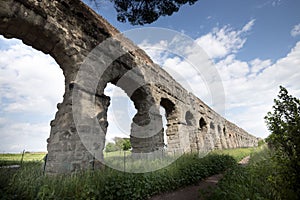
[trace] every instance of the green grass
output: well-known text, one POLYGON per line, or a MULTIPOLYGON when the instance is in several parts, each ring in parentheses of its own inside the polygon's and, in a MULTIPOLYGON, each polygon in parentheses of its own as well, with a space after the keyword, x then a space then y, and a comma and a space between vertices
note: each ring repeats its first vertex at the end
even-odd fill
POLYGON ((279 199, 277 193, 274 188, 270 179, 276 171, 274 167, 274 163, 271 159, 271 154, 269 150, 266 146, 262 146, 255 151, 252 155, 249 163, 246 167, 242 166, 236 166, 227 171, 223 179, 218 183, 218 187, 213 193, 210 198, 211 200, 234 199, 232 200, 247 199, 255 200, 257 199, 261 200, 266 199, 279 199))
POLYGON ((237 162, 241 160, 245 157, 249 155, 251 155, 255 153, 260 151, 261 148, 259 147, 253 147, 249 148, 241 148, 231 149, 215 150, 209 153, 211 154, 228 155, 233 157, 237 162))
MULTIPOLYGON (((12 154, 9 153, 5 154, 0 154, 0 166, 12 165, 19 164, 21 163, 22 155, 21 153, 17 154, 12 154)), ((23 162, 34 161, 41 161, 44 157, 47 154, 44 152, 38 152, 36 153, 25 153, 23 158, 23 162)))
POLYGON ((25 162, 21 169, 8 174, 9 169, 0 169, 0 190, 2 198, 11 199, 99 199, 103 200, 110 199, 128 199, 132 200, 137 199, 146 199, 158 193, 173 190, 188 185, 195 184, 200 180, 216 173, 220 173, 236 164, 235 160, 232 157, 224 155, 209 155, 200 159, 197 154, 186 154, 181 157, 174 163, 163 169, 147 173, 126 173, 109 168, 105 168, 104 170, 79 172, 69 175, 47 176, 43 176, 42 171, 42 162, 25 162))
MULTIPOLYGON (((23 165, 20 169, 12 169, 0 168, 0 191, 2 198, 11 199, 104 199, 146 199, 156 194, 177 189, 189 185, 197 183, 198 181, 214 174, 221 173, 230 168, 234 168, 236 161, 247 155, 257 150, 250 147, 250 149, 238 149, 215 151, 201 158, 196 154, 187 154, 182 156, 170 165, 162 169, 145 173, 126 173, 107 167, 103 170, 79 172, 70 175, 44 176, 42 169, 44 153, 25 153, 23 165)), ((117 164, 124 161, 124 152, 116 152, 104 153, 105 159, 113 161, 117 164)), ((21 154, 2 154, 0 157, 0 162, 20 162, 21 158, 21 154)), ((146 166, 162 165, 169 157, 165 156, 160 159, 150 161, 146 166)), ((131 165, 126 164, 126 168, 130 166, 134 170, 141 166, 145 166, 144 161, 134 161, 131 165)), ((131 153, 126 151, 126 161, 130 161, 131 153)))
POLYGON ((116 151, 112 152, 103 152, 104 156, 104 158, 115 157, 124 157, 124 155, 127 156, 131 155, 131 151, 116 151))

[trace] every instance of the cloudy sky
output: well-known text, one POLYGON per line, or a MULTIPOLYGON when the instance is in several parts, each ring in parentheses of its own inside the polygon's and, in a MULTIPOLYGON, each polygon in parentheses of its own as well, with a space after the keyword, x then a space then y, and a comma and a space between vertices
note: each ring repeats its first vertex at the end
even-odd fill
MULTIPOLYGON (((225 107, 224 116, 257 137, 265 138, 269 134, 263 118, 273 105, 273 99, 278 95, 279 85, 285 86, 292 95, 300 98, 300 2, 296 0, 249 0, 245 1, 233 0, 222 1, 212 0, 199 0, 194 6, 182 6, 179 12, 169 17, 164 17, 152 24, 143 27, 167 28, 186 35, 193 39, 207 54, 213 62, 221 78, 224 89, 225 99, 225 107)), ((56 104, 62 101, 64 82, 63 73, 52 58, 23 44, 18 39, 8 40, 0 36, 0 152, 19 152, 25 149, 29 151, 46 151, 46 140, 49 136, 50 128, 49 122, 53 119, 56 111, 56 104)), ((158 47, 166 46, 166 41, 162 40, 145 49, 155 61, 176 78, 185 87, 188 79, 188 89, 214 108, 208 91, 203 85, 203 81, 196 76, 192 70, 188 70, 188 63, 178 55, 167 56, 154 49, 158 47), (182 76, 176 77, 176 73, 182 76)), ((128 135, 130 120, 135 112, 133 105, 122 91, 110 86, 104 92, 113 97, 108 116, 110 124, 108 138, 118 135, 123 136, 128 135), (124 113, 128 113, 125 120, 119 119, 124 113)), ((116 14, 109 2, 104 1, 97 11, 122 32, 142 27, 116 22, 116 14)), ((146 39, 143 43, 132 36, 132 40, 144 47, 146 39)))

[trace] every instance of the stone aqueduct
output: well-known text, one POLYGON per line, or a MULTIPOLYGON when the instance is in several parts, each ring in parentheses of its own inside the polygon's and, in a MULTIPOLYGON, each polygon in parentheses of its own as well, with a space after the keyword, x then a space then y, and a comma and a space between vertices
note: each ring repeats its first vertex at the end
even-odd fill
MULTIPOLYGON (((160 67, 153 63, 145 53, 125 38, 116 38, 114 47, 108 46, 105 53, 114 53, 117 47, 122 55, 107 68, 97 85, 96 91, 92 92, 87 87, 83 88, 80 82, 76 82, 76 76, 79 69, 85 59, 96 46, 108 38, 120 34, 117 30, 101 17, 79 0, 1 0, 0 9, 0 34, 7 38, 20 38, 24 43, 53 57, 61 68, 65 77, 65 92, 63 102, 57 105, 58 110, 54 119, 51 123, 51 131, 50 136, 47 140, 48 144, 48 159, 46 169, 48 173, 65 173, 88 168, 93 157, 91 149, 87 149, 78 133, 79 131, 84 135, 97 135, 98 141, 92 141, 92 151, 101 154, 105 143, 105 134, 108 126, 107 114, 110 98, 104 95, 104 89, 109 82, 117 85, 123 89, 134 103, 137 113, 134 117, 131 130, 131 141, 134 153, 145 153, 162 149, 164 144, 163 140, 162 117, 157 111, 161 105, 166 110, 168 151, 181 151, 185 152, 227 148, 257 146, 257 139, 232 123, 223 118, 191 93, 188 92, 160 67), (93 98, 96 104, 91 118, 97 122, 103 131, 100 130, 84 120, 80 121, 76 124, 72 113, 74 110, 72 98, 72 92, 76 87, 81 101, 75 109, 85 117, 90 114, 84 102, 93 98), (130 91, 127 85, 136 85, 135 81, 128 78, 124 81, 119 81, 129 70, 132 70, 147 84, 143 84, 134 91, 130 91), (148 130, 143 130, 154 117, 158 123, 159 131, 146 137, 148 130), (153 83, 153 79, 160 80, 153 83)), ((107 64, 103 60, 96 66, 100 67, 107 64)))

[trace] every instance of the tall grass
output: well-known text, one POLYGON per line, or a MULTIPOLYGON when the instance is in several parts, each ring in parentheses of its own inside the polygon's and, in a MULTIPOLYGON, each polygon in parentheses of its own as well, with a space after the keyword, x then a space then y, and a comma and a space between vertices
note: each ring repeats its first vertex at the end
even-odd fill
POLYGON ((272 182, 269 180, 276 171, 274 167, 274 163, 271 159, 271 152, 265 145, 256 152, 252 154, 249 164, 246 167, 242 166, 236 166, 232 168, 227 172, 222 180, 218 183, 218 187, 213 193, 210 198, 211 200, 236 199, 236 200, 243 199, 275 199, 273 200, 279 199, 276 191, 273 186, 272 182))
POLYGON ((262 149, 259 147, 252 147, 250 148, 241 148, 231 149, 215 150, 210 152, 210 154, 228 155, 233 157, 237 162, 241 160, 245 157, 253 154, 260 151, 262 149))
POLYGON ((136 174, 122 172, 109 168, 103 170, 80 172, 69 175, 47 176, 42 176, 42 171, 41 162, 37 162, 27 163, 11 177, 7 181, 7 185, 1 189, 4 198, 23 199, 99 199, 104 200, 111 199, 128 199, 132 200, 137 199, 146 199, 153 195, 178 188, 184 186, 197 183, 200 180, 214 174, 222 172, 236 164, 235 160, 231 157, 227 155, 209 155, 200 159, 197 154, 191 154, 182 156, 172 164, 165 168, 153 172, 136 174))
MULTIPOLYGON (((21 164, 22 154, 18 154, 14 153, 15 154, 8 153, 4 153, 6 154, 0 154, 0 166, 4 166, 8 165, 21 164)), ((47 154, 43 152, 39 152, 37 153, 24 153, 23 161, 27 162, 28 161, 41 161, 44 157, 47 154)))

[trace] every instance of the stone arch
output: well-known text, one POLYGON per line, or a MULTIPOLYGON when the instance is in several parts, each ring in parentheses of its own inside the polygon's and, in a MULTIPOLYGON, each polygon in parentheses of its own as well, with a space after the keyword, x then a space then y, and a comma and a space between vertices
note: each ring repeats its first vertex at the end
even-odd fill
POLYGON ((53 57, 62 70, 65 78, 65 92, 63 102, 57 105, 58 109, 54 120, 50 122, 51 128, 50 136, 47 140, 48 158, 47 172, 52 173, 62 173, 76 170, 78 167, 78 163, 70 163, 66 156, 60 152, 68 152, 68 157, 72 160, 78 159, 75 155, 76 148, 81 148, 78 143, 77 147, 75 143, 71 144, 66 141, 71 140, 78 140, 76 129, 72 120, 72 111, 71 88, 69 87, 76 73, 81 61, 76 55, 78 51, 75 46, 73 37, 68 36, 69 33, 64 30, 55 20, 51 21, 50 14, 40 7, 27 2, 5 1, 1 2, 0 13, 0 34, 7 38, 14 38, 22 40, 23 43, 53 57))
POLYGON ((136 113, 137 111, 134 106, 133 103, 127 95, 124 90, 119 87, 110 83, 105 87, 104 94, 105 95, 109 97, 110 97, 110 103, 108 107, 107 115, 107 119, 108 125, 105 140, 105 145, 107 145, 108 138, 112 139, 114 137, 126 138, 130 136, 130 128, 133 117, 136 113))
MULTIPOLYGON (((143 83, 141 86, 132 91, 128 88, 128 84, 124 81, 120 83, 118 82, 125 73, 134 68, 138 67, 132 56, 127 53, 114 62, 108 69, 114 77, 102 77, 95 94, 81 88, 79 84, 74 82, 77 74, 84 60, 91 50, 98 44, 107 38, 118 33, 115 29, 87 7, 80 1, 73 2, 39 1, 35 3, 28 1, 23 1, 7 0, 2 3, 0 9, 0 34, 7 38, 14 38, 21 39, 23 43, 52 56, 62 70, 65 78, 65 92, 63 102, 59 104, 55 118, 51 123, 51 129, 50 136, 47 140, 48 157, 46 169, 47 173, 65 173, 90 168, 93 155, 86 148, 82 142, 78 134, 79 131, 85 134, 96 134, 99 130, 81 123, 77 127, 73 117, 72 108, 72 94, 74 90, 81 90, 79 95, 84 101, 88 99, 95 98, 95 102, 96 118, 105 134, 108 124, 107 121, 107 109, 111 99, 103 94, 106 84, 110 82, 120 87, 126 92, 133 102, 138 111, 133 120, 132 131, 135 136, 140 133, 136 126, 142 127, 150 122, 150 118, 155 118, 158 112, 149 110, 154 103, 149 85, 143 83)), ((155 134, 149 138, 139 138, 133 136, 132 143, 135 151, 143 152, 155 149, 162 145, 158 142, 158 138, 155 134), (143 140, 147 141, 148 146, 133 145, 144 141, 143 140)), ((101 141, 96 142, 93 150, 102 153, 104 147, 105 135, 100 135, 101 141)), ((77 109, 85 115, 88 109, 82 106, 77 109)), ((144 75, 137 69, 134 73, 143 78, 144 75)), ((94 167, 101 167, 100 162, 94 167)), ((123 48, 118 43, 116 46, 123 48)), ((132 80, 129 85, 133 83, 132 80)))
POLYGON ((176 144, 180 143, 179 142, 179 135, 177 129, 178 131, 178 122, 177 124, 178 116, 178 112, 174 103, 168 98, 165 98, 163 96, 160 100, 160 106, 162 106, 165 110, 167 112, 165 112, 167 123, 167 128, 166 133, 168 146, 167 144, 167 151, 169 152, 173 152, 175 149, 176 151, 176 144))
MULTIPOLYGON (((24 43, 53 57, 63 71, 65 78, 65 91, 63 103, 59 104, 55 118, 51 123, 51 132, 47 148, 49 152, 46 169, 47 173, 63 173, 90 168, 94 156, 85 146, 82 138, 92 135, 98 135, 101 141, 89 140, 92 151, 103 157, 102 150, 104 146, 105 135, 107 126, 107 109, 111 99, 103 94, 106 84, 110 82, 123 89, 134 103, 137 113, 133 118, 131 129, 131 141, 134 152, 149 152, 162 148, 163 144, 161 137, 161 118, 157 98, 163 95, 174 97, 177 105, 186 110, 194 110, 197 114, 208 110, 207 116, 214 122, 218 121, 217 115, 209 115, 213 112, 208 106, 195 104, 199 99, 190 94, 169 75, 157 65, 140 49, 122 36, 118 37, 119 32, 101 17, 80 1, 69 0, 63 1, 6 0, 0 3, 0 34, 7 38, 20 38, 24 43), (87 74, 103 74, 101 81, 97 82, 95 91, 92 91, 94 78, 77 81, 76 77, 79 70, 86 58, 91 58, 97 61, 97 67, 92 65, 87 74), (104 43, 110 36, 115 43, 106 46, 99 51, 100 55, 90 54, 95 47, 104 43), (158 88, 147 83, 152 83, 155 78, 164 82, 158 88), (89 107, 85 104, 95 98, 94 105, 89 107), (79 126, 76 118, 72 113, 79 112, 79 126), (80 98, 79 102, 73 101, 74 93, 80 98), (116 57, 115 61, 111 64, 110 57, 116 57), (134 77, 125 75, 133 71, 134 77), (135 89, 131 88, 132 85, 139 85, 135 89), (96 122, 101 127, 95 127, 96 122), (84 137, 79 136, 82 131, 84 137), (89 125, 86 121, 94 123, 89 125), (106 64, 110 66, 106 70, 106 64), (73 105, 78 103, 77 107, 73 105)), ((199 130, 193 115, 190 111, 182 114, 180 109, 180 116, 177 123, 173 123, 172 132, 179 132, 180 136, 179 141, 174 147, 189 152, 191 140, 199 130), (184 131, 180 134, 179 128, 184 131)), ((238 129, 236 125, 226 121, 226 125, 229 135, 227 142, 233 143, 233 139, 229 137, 237 132, 246 132, 238 129)), ((210 150, 213 142, 210 134, 206 134, 208 140, 204 142, 210 150)), ((100 167, 100 163, 98 164, 92 166, 100 167)))
POLYGON ((226 138, 226 129, 224 125, 223 129, 223 133, 226 138))
POLYGON ((103 92, 105 87, 108 82, 122 89, 127 95, 133 103, 137 112, 134 116, 132 120, 130 137, 130 141, 132 146, 132 152, 135 153, 152 152, 159 149, 163 147, 163 141, 159 134, 160 130, 157 129, 155 133, 150 130, 159 125, 159 110, 155 109, 155 102, 150 86, 144 78, 144 74, 138 68, 137 64, 133 63, 132 62, 130 66, 122 60, 130 60, 124 55, 114 62, 108 67, 103 75, 101 83, 99 81, 98 90, 99 92, 103 92), (151 127, 145 128, 146 127, 150 124, 151 127), (152 125, 149 123, 154 123, 152 125))
POLYGON ((206 126, 207 124, 203 117, 201 117, 199 121, 199 126, 200 130, 203 130, 206 126))
POLYGON ((164 107, 165 111, 166 109, 166 115, 167 119, 172 120, 176 120, 177 116, 176 115, 176 110, 175 105, 172 101, 167 98, 161 98, 160 103, 161 106, 164 107))
POLYGON ((208 130, 207 126, 207 122, 206 121, 202 116, 199 121, 199 131, 197 131, 196 140, 197 151, 200 152, 202 151, 200 150, 204 150, 204 149, 205 143, 204 145, 205 137, 206 135, 208 130))
POLYGON ((164 147, 163 139, 161 134, 162 126, 162 120, 159 113, 159 109, 155 108, 154 104, 155 105, 153 97, 148 86, 144 86, 139 88, 135 91, 131 97, 131 99, 134 103, 135 107, 137 110, 137 114, 134 116, 132 125, 131 126, 131 132, 130 139, 132 146, 132 152, 137 153, 152 152, 160 149, 164 147), (150 110, 154 108, 156 110, 150 110))

